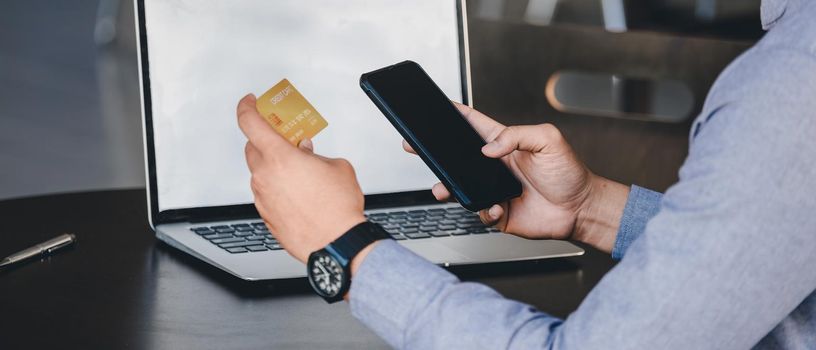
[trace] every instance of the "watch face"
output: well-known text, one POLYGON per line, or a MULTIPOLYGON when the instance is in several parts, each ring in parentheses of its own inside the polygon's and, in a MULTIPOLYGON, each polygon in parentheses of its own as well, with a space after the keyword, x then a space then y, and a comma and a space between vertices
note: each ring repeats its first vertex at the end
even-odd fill
POLYGON ((308 274, 309 280, 312 286, 319 295, 330 298, 335 297, 342 291, 345 278, 345 272, 341 264, 335 258, 325 251, 318 251, 310 256, 308 264, 308 274))

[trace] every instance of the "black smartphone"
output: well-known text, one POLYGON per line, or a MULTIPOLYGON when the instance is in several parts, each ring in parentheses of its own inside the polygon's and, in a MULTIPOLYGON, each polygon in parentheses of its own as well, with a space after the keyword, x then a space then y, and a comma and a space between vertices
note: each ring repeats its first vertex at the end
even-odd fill
POLYGON ((416 62, 406 61, 364 74, 360 77, 360 85, 369 97, 462 206, 470 211, 477 211, 521 195, 521 183, 501 160, 487 157, 480 150, 486 143, 427 73, 416 62))

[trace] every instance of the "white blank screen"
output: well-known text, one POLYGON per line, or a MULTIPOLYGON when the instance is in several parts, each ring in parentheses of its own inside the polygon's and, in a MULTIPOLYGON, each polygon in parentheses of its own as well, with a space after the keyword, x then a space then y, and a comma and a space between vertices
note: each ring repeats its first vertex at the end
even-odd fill
POLYGON ((148 0, 144 6, 148 44, 159 210, 252 203, 248 172, 243 155, 245 139, 237 126, 235 112, 238 99, 250 92, 260 95, 283 78, 288 78, 328 121, 329 126, 313 139, 317 152, 330 157, 345 157, 354 165, 363 191, 370 194, 428 189, 437 179, 419 159, 405 153, 400 147, 401 137, 359 88, 359 74, 408 59, 416 61, 429 73, 451 99, 461 101, 462 91, 456 2, 452 0, 309 0, 242 1, 222 0, 148 0))

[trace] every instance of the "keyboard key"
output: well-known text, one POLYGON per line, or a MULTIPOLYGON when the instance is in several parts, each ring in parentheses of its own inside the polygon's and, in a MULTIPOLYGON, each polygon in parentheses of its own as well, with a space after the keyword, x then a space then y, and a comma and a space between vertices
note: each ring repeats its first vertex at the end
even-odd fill
POLYGON ((214 230, 228 228, 230 228, 230 226, 226 225, 218 225, 214 226, 209 227, 214 230))
POLYGON ((240 223, 238 224, 233 224, 232 227, 237 229, 240 228, 249 228, 250 226, 249 224, 245 223, 240 223))
POLYGON ((235 247, 237 248, 231 248, 225 249, 229 252, 234 254, 237 253, 244 253, 248 251, 244 248, 240 247, 235 247))
POLYGON ((454 236, 467 235, 468 233, 466 230, 462 229, 455 229, 457 230, 447 231, 447 232, 454 236))
POLYGON ((430 231, 432 232, 428 232, 428 234, 434 237, 441 237, 450 236, 450 234, 444 231, 430 231))
POLYGON ((489 229, 488 227, 488 231, 492 233, 500 232, 502 231, 494 227, 490 227, 489 229))
POLYGON ((406 220, 409 222, 413 223, 424 222, 425 220, 425 218, 423 217, 410 217, 406 220))
POLYGON ((246 237, 247 240, 263 240, 268 238, 270 236, 266 235, 256 235, 258 234, 246 237))
POLYGON ((208 227, 194 227, 190 229, 190 230, 197 233, 204 231, 213 231, 208 227))
POLYGON ((437 223, 439 224, 442 225, 455 225, 456 223, 456 221, 454 220, 446 219, 445 220, 441 220, 437 223))
POLYGON ((268 244, 267 247, 268 248, 271 250, 279 250, 284 249, 279 245, 281 244, 268 244))
POLYGON ((415 233, 405 233, 404 235, 409 238, 412 239, 416 239, 427 238, 432 237, 426 233, 422 232, 417 232, 415 233))
POLYGON ((427 213, 427 211, 422 209, 418 209, 416 210, 409 210, 407 213, 410 215, 423 214, 423 215, 427 213))
POLYGON ((388 229, 397 229, 401 226, 400 225, 391 223, 383 225, 382 226, 383 228, 387 230, 388 229))
POLYGON ((404 224, 400 226, 404 229, 407 228, 419 228, 420 225, 415 223, 407 223, 409 224, 404 224))
POLYGON ((443 220, 444 218, 444 216, 440 216, 435 215, 431 216, 427 216, 426 219, 426 220, 431 221, 436 221, 443 220))
POLYGON ((392 217, 388 219, 388 222, 393 223, 397 223, 397 224, 406 222, 407 221, 407 217, 392 217))
POLYGON ((456 225, 458 228, 463 229, 473 228, 478 227, 482 227, 483 225, 483 223, 479 222, 473 222, 471 223, 460 223, 456 225))
POLYGON ((230 228, 220 228, 216 229, 216 232, 221 233, 234 233, 235 231, 234 229, 230 228))
POLYGON ((407 239, 403 236, 399 234, 391 234, 391 237, 396 240, 405 240, 407 239))
POLYGON ((214 233, 212 234, 201 236, 204 238, 209 240, 216 239, 220 239, 233 237, 233 235, 231 234, 224 234, 218 233, 214 233))
POLYGON ((408 215, 408 212, 404 211, 392 211, 394 212, 389 212, 388 214, 393 217, 398 216, 404 216, 408 215))
POLYGON ((244 247, 254 245, 259 245, 263 244, 263 241, 242 241, 244 242, 227 243, 218 245, 222 248, 244 247))
POLYGON ((480 222, 481 222, 479 218, 480 217, 472 216, 468 216, 470 217, 465 217, 455 220, 459 223, 480 222))
POLYGON ((400 230, 399 228, 394 228, 392 229, 386 229, 386 233, 387 232, 390 234, 397 234, 401 231, 400 230))
POLYGON ((426 211, 429 213, 434 214, 442 214, 446 213, 446 210, 444 209, 431 209, 426 211))
POLYGON ((232 243, 238 242, 242 242, 246 239, 242 238, 230 237, 231 238, 226 238, 214 239, 210 241, 215 244, 232 243))
POLYGON ((254 227, 266 227, 265 223, 261 222, 254 222, 250 224, 254 227))
POLYGON ((488 233, 488 232, 487 228, 483 227, 479 228, 472 228, 467 230, 468 233, 471 234, 484 234, 488 233))
POLYGON ((252 227, 246 226, 248 227, 238 227, 237 226, 236 231, 241 232, 252 232, 254 229, 252 227))
POLYGON ((452 230, 456 229, 456 225, 447 225, 449 224, 443 225, 441 224, 436 227, 440 230, 452 230))
POLYGON ((372 218, 385 218, 389 216, 389 214, 387 213, 381 212, 379 213, 375 213, 369 214, 369 217, 372 218))
POLYGON ((275 239, 265 239, 264 242, 266 244, 276 244, 279 242, 275 239))
POLYGON ((255 245, 253 246, 249 246, 245 248, 249 250, 249 251, 254 252, 265 251, 267 250, 266 246, 262 245, 255 245))
POLYGON ((437 230, 437 226, 435 225, 422 225, 418 227, 420 231, 425 232, 433 231, 437 230))
POLYGON ((239 231, 234 233, 234 236, 243 237, 245 237, 254 235, 256 234, 252 231, 239 231))
POLYGON ((399 231, 403 234, 410 233, 415 233, 419 231, 418 228, 403 228, 399 231))

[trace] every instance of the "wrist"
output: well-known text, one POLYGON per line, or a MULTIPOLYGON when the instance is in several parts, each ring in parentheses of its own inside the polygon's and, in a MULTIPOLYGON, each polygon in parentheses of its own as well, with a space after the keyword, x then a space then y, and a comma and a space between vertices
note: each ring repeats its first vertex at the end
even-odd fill
POLYGON ((381 241, 375 241, 359 252, 352 260, 350 264, 350 268, 352 276, 353 277, 367 256, 375 247, 381 241))
POLYGON ((589 193, 579 209, 576 218, 576 223, 572 239, 588 244, 602 251, 611 252, 614 246, 622 215, 628 198, 629 186, 592 174, 589 187, 589 193))
POLYGON ((327 302, 332 303, 348 298, 352 277, 377 241, 385 239, 391 239, 390 235, 378 224, 364 220, 355 225, 325 247, 310 254, 307 263, 307 274, 308 280, 317 294, 324 298, 327 302))
MULTIPOLYGON (((352 278, 353 279, 361 265, 368 255, 381 241, 375 241, 359 252, 352 260, 350 264, 350 269, 352 278)), ((350 290, 343 297, 347 302, 350 297, 350 290)))
POLYGON ((345 215, 340 218, 331 219, 330 222, 332 222, 331 228, 322 230, 323 236, 315 242, 316 247, 312 247, 310 252, 306 252, 307 256, 312 252, 323 248, 330 244, 342 236, 356 226, 368 220, 362 213, 358 215, 345 215))

